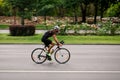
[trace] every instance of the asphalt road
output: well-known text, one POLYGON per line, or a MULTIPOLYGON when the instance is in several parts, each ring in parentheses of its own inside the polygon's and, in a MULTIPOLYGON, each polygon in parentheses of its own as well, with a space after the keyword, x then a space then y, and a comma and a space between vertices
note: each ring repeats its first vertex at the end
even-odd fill
POLYGON ((66 45, 62 46, 70 50, 71 54, 71 58, 69 62, 65 64, 58 64, 54 59, 52 62, 48 61, 42 64, 36 64, 32 61, 30 56, 33 49, 40 47, 44 47, 41 45, 14 45, 8 44, 10 45, 1 44, 0 47, 0 80, 68 80, 66 79, 71 80, 120 80, 120 45, 66 45))

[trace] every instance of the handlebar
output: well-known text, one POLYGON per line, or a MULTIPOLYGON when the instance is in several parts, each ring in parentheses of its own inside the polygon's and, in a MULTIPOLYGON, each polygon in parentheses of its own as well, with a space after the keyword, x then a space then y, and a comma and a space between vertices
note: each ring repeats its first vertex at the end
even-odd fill
POLYGON ((65 44, 64 43, 63 39, 62 41, 60 41, 61 44, 65 44))
MULTIPOLYGON (((62 41, 58 42, 61 43, 63 46, 64 42, 63 39, 62 41)), ((57 48, 61 48, 60 47, 57 43, 57 48)))

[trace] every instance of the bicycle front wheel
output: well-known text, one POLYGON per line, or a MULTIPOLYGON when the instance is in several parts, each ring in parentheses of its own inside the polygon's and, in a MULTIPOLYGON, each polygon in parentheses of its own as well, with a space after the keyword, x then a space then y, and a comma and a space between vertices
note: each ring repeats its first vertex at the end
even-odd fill
POLYGON ((69 61, 70 57, 70 52, 65 48, 60 48, 55 52, 55 56, 54 54, 55 59, 58 63, 63 64, 69 61))
POLYGON ((31 56, 32 59, 35 63, 40 64, 41 64, 46 61, 46 54, 44 50, 45 49, 39 48, 37 48, 33 50, 31 56))

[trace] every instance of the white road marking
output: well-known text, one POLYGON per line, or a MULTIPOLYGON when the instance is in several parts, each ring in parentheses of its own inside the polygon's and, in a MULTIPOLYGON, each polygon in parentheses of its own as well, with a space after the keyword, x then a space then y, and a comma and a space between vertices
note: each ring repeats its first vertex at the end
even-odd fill
POLYGON ((120 73, 120 71, 44 71, 30 70, 0 70, 0 73, 120 73))

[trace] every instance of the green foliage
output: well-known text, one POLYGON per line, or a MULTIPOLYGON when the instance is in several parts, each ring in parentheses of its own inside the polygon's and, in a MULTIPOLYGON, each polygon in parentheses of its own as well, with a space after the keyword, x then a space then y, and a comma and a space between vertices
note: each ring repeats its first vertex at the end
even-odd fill
POLYGON ((9 28, 8 25, 0 24, 0 29, 8 29, 9 28))
MULTIPOLYGON (((24 20, 25 18, 29 18, 30 19, 31 18, 34 7, 34 5, 32 5, 36 2, 33 0, 4 0, 12 7, 13 11, 17 11, 18 10, 17 14, 18 12, 18 14, 21 18, 21 24, 24 25, 24 20)), ((15 12, 14 15, 16 15, 15 12)))
POLYGON ((11 15, 10 11, 11 12, 9 8, 9 6, 4 0, 0 0, 0 16, 5 16, 3 15, 7 16, 10 16, 11 15))
POLYGON ((73 29, 75 34, 79 34, 80 28, 81 27, 77 24, 75 24, 74 26, 73 24, 73 29))
MULTIPOLYGON (((0 15, 7 15, 11 16, 12 14, 12 17, 15 13, 13 12, 16 11, 17 15, 18 15, 23 18, 21 19, 24 20, 25 18, 29 18, 30 19, 32 15, 37 16, 45 16, 44 20, 46 20, 46 16, 57 16, 57 18, 63 17, 66 16, 74 17, 73 22, 76 24, 79 22, 77 21, 81 22, 81 19, 78 19, 78 16, 81 16, 82 18, 82 22, 86 22, 86 16, 93 16, 95 13, 96 11, 96 16, 99 16, 101 13, 101 16, 105 16, 103 15, 102 15, 106 10, 107 9, 108 16, 120 16, 120 9, 119 11, 120 6, 120 2, 117 0, 0 0, 0 15), (92 7, 89 6, 93 5, 92 6, 92 7), (97 7, 96 8, 96 9, 93 8, 97 7), (92 10, 90 9, 91 7, 92 9, 92 10), (110 6, 111 4, 111 8, 110 6), (98 15, 97 13, 98 11, 98 15)), ((22 21, 21 21, 23 25, 25 23, 22 21)))
POLYGON ((120 7, 120 2, 116 3, 118 4, 113 4, 109 7, 111 8, 108 8, 107 13, 107 15, 111 17, 116 17, 114 16, 119 17, 120 17, 120 9, 119 11, 120 7))
POLYGON ((101 23, 102 26, 97 30, 97 35, 113 35, 118 34, 118 33, 120 30, 120 24, 112 24, 112 21, 111 20, 105 23, 101 23))
POLYGON ((90 25, 86 23, 71 25, 67 25, 61 28, 61 33, 59 34, 65 35, 69 33, 69 29, 70 31, 74 31, 75 32, 71 34, 75 34, 76 36, 76 34, 81 35, 116 35, 120 34, 120 24, 119 23, 117 24, 113 24, 112 21, 110 21, 103 23, 99 23, 100 26, 99 27, 97 23, 97 25, 93 25, 95 26, 93 27, 90 25))
POLYGON ((52 16, 53 15, 52 11, 53 13, 53 9, 54 9, 56 4, 56 0, 39 0, 37 3, 36 9, 37 13, 38 16, 38 14, 41 15, 46 16, 47 15, 52 13, 52 16), (51 13, 50 13, 50 12, 51 12, 51 13))
POLYGON ((49 26, 42 24, 37 24, 36 27, 36 29, 41 30, 49 30, 53 28, 53 26, 49 26))
POLYGON ((66 35, 68 33, 66 33, 68 28, 67 27, 69 26, 65 26, 60 29, 60 33, 58 34, 62 35, 66 35))

